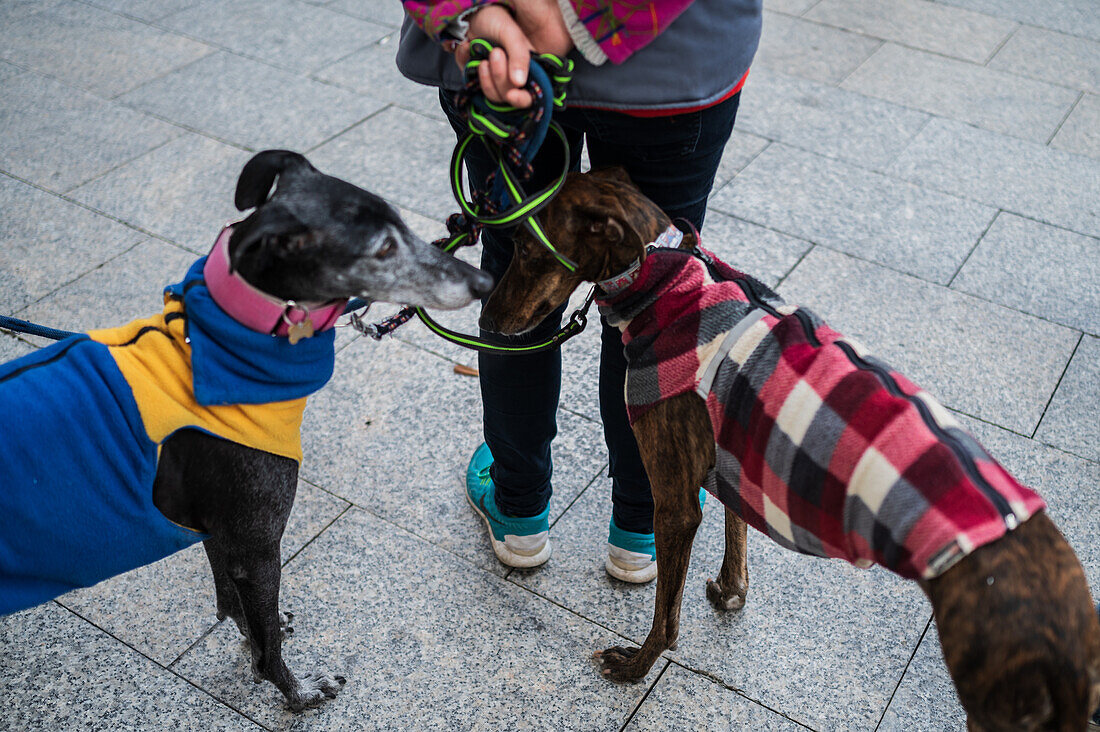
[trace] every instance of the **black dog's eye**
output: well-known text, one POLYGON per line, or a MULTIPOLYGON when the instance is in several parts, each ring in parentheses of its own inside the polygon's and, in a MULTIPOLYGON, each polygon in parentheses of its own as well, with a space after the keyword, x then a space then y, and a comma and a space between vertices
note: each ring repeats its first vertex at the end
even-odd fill
POLYGON ((387 258, 396 252, 397 248, 397 241, 391 236, 387 236, 375 256, 376 258, 381 259, 387 258))

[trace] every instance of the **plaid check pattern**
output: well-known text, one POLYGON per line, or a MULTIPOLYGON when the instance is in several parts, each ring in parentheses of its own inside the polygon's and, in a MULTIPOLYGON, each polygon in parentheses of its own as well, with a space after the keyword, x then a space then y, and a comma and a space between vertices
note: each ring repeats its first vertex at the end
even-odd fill
POLYGON ((808 310, 787 305, 765 285, 717 260, 707 251, 659 250, 649 255, 632 287, 599 301, 601 313, 622 330, 628 369, 625 394, 631 423, 662 400, 694 390, 705 398, 716 438, 717 464, 705 487, 724 504, 783 547, 816 556, 842 558, 861 567, 878 563, 906 578, 934 578, 975 549, 998 538, 1046 506, 1040 496, 1020 484, 981 447, 935 399, 849 339, 845 339, 808 310))

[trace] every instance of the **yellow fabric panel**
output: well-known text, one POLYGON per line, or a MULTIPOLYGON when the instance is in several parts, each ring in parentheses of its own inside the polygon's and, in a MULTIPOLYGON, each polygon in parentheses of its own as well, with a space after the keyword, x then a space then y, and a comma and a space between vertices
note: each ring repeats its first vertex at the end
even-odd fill
POLYGON ((263 404, 204 406, 197 404, 193 391, 191 371, 191 349, 185 338, 185 318, 165 319, 170 314, 184 312, 181 300, 166 297, 164 312, 117 328, 91 331, 87 334, 92 340, 106 345, 132 390, 148 435, 158 445, 180 428, 191 427, 202 429, 220 437, 257 449, 288 457, 300 463, 302 459, 300 432, 306 398, 263 404), (143 328, 154 328, 158 332, 149 332, 137 338, 143 328))

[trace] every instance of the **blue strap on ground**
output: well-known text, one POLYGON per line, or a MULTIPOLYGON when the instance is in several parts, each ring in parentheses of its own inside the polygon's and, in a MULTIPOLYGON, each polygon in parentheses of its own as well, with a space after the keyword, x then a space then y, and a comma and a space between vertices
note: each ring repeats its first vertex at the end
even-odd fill
POLYGON ((78 334, 76 333, 52 328, 40 325, 19 319, 6 316, 0 316, 0 329, 8 330, 17 333, 21 333, 43 337, 53 340, 61 340, 78 334))

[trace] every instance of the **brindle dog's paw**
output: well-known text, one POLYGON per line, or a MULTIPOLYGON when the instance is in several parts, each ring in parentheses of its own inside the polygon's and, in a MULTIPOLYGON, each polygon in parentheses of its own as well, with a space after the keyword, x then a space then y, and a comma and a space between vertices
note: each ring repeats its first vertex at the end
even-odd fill
POLYGON ((746 602, 747 588, 736 588, 726 589, 718 582, 712 579, 708 579, 706 585, 706 594, 708 599, 716 609, 724 611, 742 609, 746 602))
POLYGON ((635 661, 639 648, 631 648, 615 646, 601 651, 596 651, 592 656, 600 663, 601 673, 607 679, 618 682, 633 682, 644 678, 647 669, 643 669, 639 672, 635 661))
POLYGON ((297 693, 288 698, 288 703, 293 711, 300 711, 308 707, 317 705, 326 700, 335 698, 337 694, 346 682, 345 677, 323 673, 309 673, 297 678, 298 686, 297 693))

